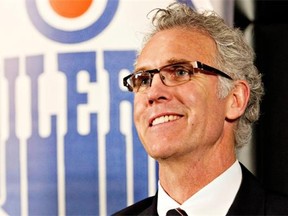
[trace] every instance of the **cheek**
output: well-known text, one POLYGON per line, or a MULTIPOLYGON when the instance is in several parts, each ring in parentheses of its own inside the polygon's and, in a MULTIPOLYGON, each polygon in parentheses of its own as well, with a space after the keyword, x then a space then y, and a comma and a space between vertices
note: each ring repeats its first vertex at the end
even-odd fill
POLYGON ((134 100, 134 122, 138 135, 139 138, 144 146, 145 147, 144 137, 145 132, 147 129, 147 122, 145 121, 145 117, 144 117, 146 112, 145 111, 147 108, 144 103, 143 99, 135 97, 134 100))
MULTIPOLYGON (((207 119, 211 119, 215 118, 215 114, 217 117, 221 105, 219 103, 215 86, 213 86, 213 82, 210 86, 204 86, 200 85, 201 83, 197 86, 202 88, 194 88, 194 91, 190 91, 191 92, 194 92, 190 94, 186 94, 184 98, 183 96, 181 102, 186 106, 189 111, 189 115, 188 118, 189 123, 195 125, 207 124, 207 119)), ((189 92, 188 90, 184 92, 189 92)))
POLYGON ((137 130, 138 128, 140 123, 141 117, 144 118, 142 117, 145 110, 145 106, 144 104, 143 97, 135 95, 134 102, 134 120, 137 130))

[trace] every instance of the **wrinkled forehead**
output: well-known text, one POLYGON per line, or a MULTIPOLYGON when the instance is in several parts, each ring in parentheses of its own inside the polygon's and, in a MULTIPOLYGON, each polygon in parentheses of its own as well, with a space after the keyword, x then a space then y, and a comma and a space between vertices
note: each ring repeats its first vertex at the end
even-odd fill
POLYGON ((198 30, 178 28, 172 28, 174 29, 165 30, 158 32, 150 38, 150 39, 145 45, 139 54, 135 65, 135 69, 142 68, 157 68, 168 63, 173 59, 180 59, 190 61, 200 61, 207 64, 215 65, 216 53, 217 50, 215 41, 211 38, 208 34, 198 30))

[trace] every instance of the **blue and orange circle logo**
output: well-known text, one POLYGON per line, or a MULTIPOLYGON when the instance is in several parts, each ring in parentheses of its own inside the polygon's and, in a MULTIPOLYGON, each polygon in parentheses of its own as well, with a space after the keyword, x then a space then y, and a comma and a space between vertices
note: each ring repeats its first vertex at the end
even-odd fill
POLYGON ((50 3, 55 12, 59 14, 61 16, 68 18, 73 18, 78 17, 84 14, 88 9, 91 6, 92 0, 69 0, 71 1, 63 0, 49 0, 50 3))
POLYGON ((31 21, 38 31, 48 38, 57 42, 70 44, 84 42, 96 36, 104 30, 111 22, 118 8, 119 0, 43 0, 26 0, 26 8, 31 21))

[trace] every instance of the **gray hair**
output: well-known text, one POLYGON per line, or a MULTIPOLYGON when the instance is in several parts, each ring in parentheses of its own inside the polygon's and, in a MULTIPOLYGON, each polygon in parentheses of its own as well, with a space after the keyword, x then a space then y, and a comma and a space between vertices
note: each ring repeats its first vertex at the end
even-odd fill
MULTIPOLYGON (((236 28, 232 28, 225 24, 224 20, 215 13, 210 11, 199 13, 195 11, 191 8, 184 4, 178 3, 173 3, 165 9, 157 9, 152 21, 154 27, 151 33, 145 37, 144 43, 148 42, 151 37, 160 31, 175 28, 196 29, 207 34, 215 41, 217 48, 217 52, 215 62, 220 70, 227 72, 234 80, 246 80, 250 88, 250 97, 244 114, 240 118, 234 132, 235 138, 235 147, 239 148, 250 142, 252 135, 252 126, 254 122, 258 120, 260 113, 260 102, 264 92, 263 84, 261 80, 261 76, 254 64, 255 55, 253 49, 246 43, 242 32, 236 28)), ((221 77, 219 77, 219 96, 223 98, 228 95, 229 91, 233 88, 234 82, 221 77)))

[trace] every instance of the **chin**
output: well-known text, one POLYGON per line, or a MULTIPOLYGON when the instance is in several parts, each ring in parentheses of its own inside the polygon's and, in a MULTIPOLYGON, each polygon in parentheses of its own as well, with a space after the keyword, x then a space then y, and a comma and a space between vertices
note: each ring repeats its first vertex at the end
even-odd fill
POLYGON ((154 141, 150 141, 142 142, 144 147, 146 151, 150 156, 154 158, 157 157, 157 158, 169 154, 169 151, 171 154, 171 151, 175 148, 171 149, 171 146, 174 146, 169 144, 172 144, 166 140, 165 141, 163 140, 156 142, 158 141, 154 142, 158 139, 153 139, 154 141))
POLYGON ((158 161, 160 160, 164 160, 170 157, 171 155, 171 153, 166 151, 163 149, 157 149, 160 151, 154 151, 156 150, 152 151, 151 150, 149 151, 146 152, 150 155, 149 156, 158 161))

